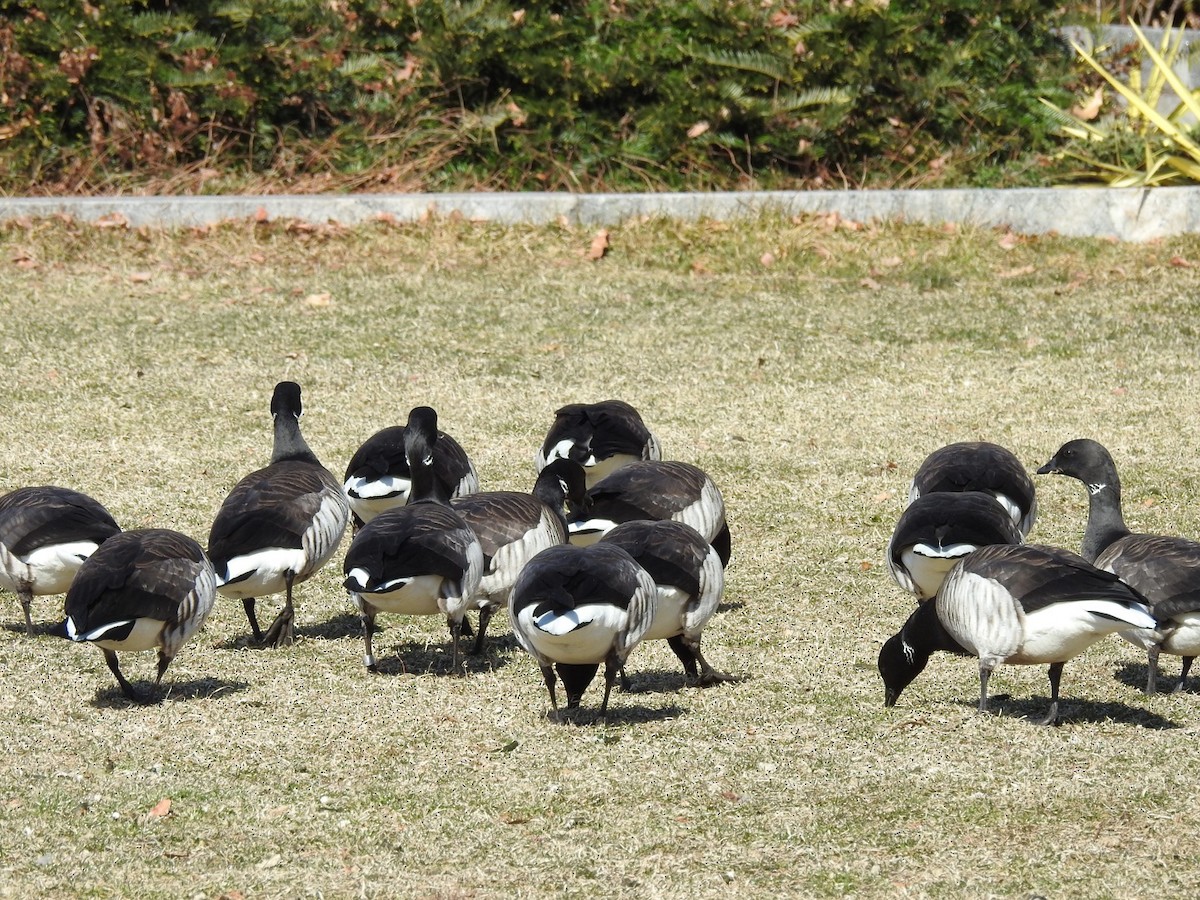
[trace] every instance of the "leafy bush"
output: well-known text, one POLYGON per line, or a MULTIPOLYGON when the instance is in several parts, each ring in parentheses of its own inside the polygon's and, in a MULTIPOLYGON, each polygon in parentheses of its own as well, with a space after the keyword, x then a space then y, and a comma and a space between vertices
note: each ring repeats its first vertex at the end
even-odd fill
POLYGON ((6 190, 35 186, 88 190, 165 179, 197 179, 187 188, 208 189, 260 177, 288 185, 326 173, 340 187, 685 188, 748 185, 933 183, 996 167, 1050 146, 1051 116, 1037 97, 1063 98, 1070 57, 1050 32, 1057 5, 1033 0, 785 0, 687 0, 675 4, 640 0, 531 0, 523 5, 495 0, 328 0, 196 0, 115 2, 0 0, 0 149, 6 190))
POLYGON ((1122 78, 1110 71, 1091 53, 1073 42, 1076 52, 1124 102, 1110 106, 1108 114, 1102 116, 1104 93, 1100 87, 1086 105, 1067 111, 1046 102, 1058 118, 1062 131, 1075 140, 1060 155, 1083 164, 1084 168, 1071 174, 1080 181, 1099 181, 1118 188, 1200 183, 1200 136, 1195 125, 1200 116, 1200 91, 1187 86, 1174 69, 1184 58, 1184 30, 1164 29, 1160 44, 1157 48, 1137 26, 1132 26, 1140 50, 1150 62, 1149 78, 1143 79, 1139 60, 1135 58, 1132 65, 1120 56, 1109 64, 1116 70, 1128 70, 1122 78))

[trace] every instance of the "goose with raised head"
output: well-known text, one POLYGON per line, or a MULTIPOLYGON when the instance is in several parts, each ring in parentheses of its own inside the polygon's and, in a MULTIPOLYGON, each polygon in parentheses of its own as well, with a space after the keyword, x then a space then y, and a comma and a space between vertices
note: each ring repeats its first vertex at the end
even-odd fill
POLYGON ((479 591, 484 571, 484 553, 478 538, 459 513, 452 509, 434 485, 434 460, 438 439, 436 411, 428 407, 415 407, 410 413, 404 437, 411 482, 409 504, 388 510, 368 521, 352 540, 344 561, 344 585, 359 611, 363 626, 365 667, 376 671, 372 635, 378 612, 408 615, 441 615, 448 621, 451 635, 451 672, 459 673, 459 639, 463 631, 465 615, 479 591))
POLYGON ((939 650, 978 658, 980 678, 979 711, 987 711, 987 686, 992 671, 1001 664, 1049 664, 1050 706, 1040 725, 1057 721, 1060 683, 1064 664, 1104 637, 1131 628, 1154 628, 1154 619, 1142 596, 1111 573, 1096 568, 1074 552, 1037 545, 991 545, 972 552, 951 569, 936 596, 915 609, 899 632, 884 642, 877 664, 885 686, 885 706, 892 707, 906 686, 923 671, 932 653, 939 650))
MULTIPOLYGON (((381 513, 410 502, 412 475, 405 453, 406 426, 398 425, 382 429, 366 440, 355 452, 346 468, 343 487, 348 499, 358 528, 381 513)), ((439 431, 434 449, 433 480, 434 489, 443 500, 474 494, 479 490, 479 480, 473 464, 460 444, 448 434, 439 431)))
POLYGON ((0 498, 0 588, 17 594, 24 615, 27 634, 34 635, 31 608, 33 597, 65 593, 85 560, 107 539, 121 531, 111 515, 98 501, 78 491, 56 486, 37 486, 17 489, 0 498))
POLYGON ((935 596, 950 569, 964 557, 980 547, 995 544, 1021 544, 1023 536, 1007 511, 991 495, 976 491, 927 494, 916 499, 905 508, 897 522, 888 546, 886 558, 888 569, 895 582, 922 602, 935 596))
POLYGON ((208 553, 218 574, 218 591, 225 596, 242 600, 255 641, 278 647, 292 644, 294 630, 293 588, 315 574, 334 554, 346 529, 350 513, 348 502, 336 477, 320 463, 301 433, 299 422, 302 413, 301 390, 297 383, 284 381, 276 385, 271 402, 274 434, 271 464, 242 478, 230 492, 215 517, 208 539, 208 553), (260 630, 255 611, 255 599, 285 590, 285 604, 265 634, 260 630))
POLYGON ((572 459, 584 467, 589 488, 622 466, 634 461, 662 459, 659 439, 645 424, 639 412, 628 403, 615 399, 588 404, 579 403, 565 405, 556 411, 555 418, 537 454, 536 463, 539 471, 556 458, 572 459))
POLYGON ((554 459, 538 475, 531 493, 511 491, 491 491, 472 494, 451 501, 451 506, 464 520, 479 540, 484 556, 484 572, 474 603, 479 609, 479 624, 471 654, 482 653, 489 622, 497 610, 506 608, 513 585, 526 563, 542 550, 567 541, 566 503, 581 504, 586 503, 586 488, 583 467, 571 459, 554 459))
POLYGON ((1037 473, 1058 474, 1078 479, 1089 489, 1089 512, 1082 545, 1082 555, 1099 567, 1115 574, 1147 598, 1158 624, 1156 629, 1127 631, 1121 636, 1147 651, 1148 671, 1145 692, 1156 693, 1159 655, 1163 652, 1182 657, 1181 675, 1174 691, 1182 691, 1193 661, 1200 653, 1200 543, 1180 537, 1130 532, 1124 521, 1121 504, 1121 484, 1110 452, 1096 441, 1084 439, 1066 442, 1037 473))
POLYGON ((939 448, 927 456, 912 479, 909 491, 909 502, 932 493, 947 492, 980 491, 991 495, 1004 507, 1024 536, 1028 536, 1037 519, 1037 501, 1034 483, 1019 459, 1009 450, 992 442, 976 441, 952 443, 939 448))
POLYGON ((58 632, 76 642, 91 642, 101 649, 108 666, 126 697, 135 702, 146 702, 148 698, 133 687, 119 669, 117 652, 158 650, 156 688, 181 647, 201 628, 214 603, 217 582, 215 570, 198 542, 178 532, 165 529, 139 529, 112 535, 85 561, 67 593, 65 608, 66 618, 58 632))
POLYGON ((676 520, 692 526, 716 548, 723 565, 728 566, 731 556, 731 535, 726 519, 724 500, 720 491, 707 473, 692 464, 676 461, 643 461, 626 464, 587 490, 587 507, 570 510, 570 542, 578 546, 586 546, 597 541, 608 531, 622 523, 638 520, 676 520))
POLYGON ((566 544, 549 547, 533 558, 521 572, 511 594, 509 612, 513 632, 520 646, 537 660, 554 710, 559 710, 555 676, 563 681, 567 710, 579 708, 583 694, 603 662, 605 666, 605 689, 599 713, 600 722, 606 719, 609 698, 618 673, 631 652, 653 624, 656 595, 654 580, 625 550, 613 544, 599 543, 584 548, 566 544))
POLYGON ((715 613, 722 597, 724 588, 724 568, 715 548, 690 525, 670 520, 649 521, 643 520, 621 524, 605 534, 600 543, 619 546, 650 574, 656 585, 656 599, 653 622, 642 640, 664 639, 683 665, 686 674, 698 687, 738 680, 734 676, 718 671, 705 659, 700 646, 703 629, 715 613))

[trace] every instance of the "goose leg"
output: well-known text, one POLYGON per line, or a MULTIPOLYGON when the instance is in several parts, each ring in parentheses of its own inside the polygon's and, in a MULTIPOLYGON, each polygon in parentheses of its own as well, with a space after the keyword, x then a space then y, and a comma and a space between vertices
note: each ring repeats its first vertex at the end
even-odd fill
POLYGON ((992 670, 992 668, 981 664, 980 669, 980 695, 978 707, 978 711, 981 713, 987 712, 987 688, 992 670))
POLYGON ((1176 693, 1184 691, 1185 687, 1185 681, 1195 657, 1184 656, 1182 659, 1182 667, 1179 681, 1174 689, 1176 693))
POLYGON ((31 591, 25 587, 18 591, 18 597, 23 611, 26 624, 26 631, 28 636, 34 636, 34 631, 31 614, 31 607, 33 596, 31 591))
POLYGON ((605 689, 599 713, 598 721, 602 725, 607 726, 607 709, 610 695, 619 671, 623 669, 623 665, 614 652, 610 652, 606 658, 605 665, 605 689))
POLYGON ((1145 691, 1146 695, 1154 695, 1157 691, 1157 680, 1158 666, 1160 651, 1159 647, 1155 645, 1148 648, 1147 652, 1148 662, 1148 670, 1145 691))
POLYGON ((681 634, 668 639, 668 644, 683 664, 687 675, 691 678, 695 685, 701 687, 710 686, 725 682, 736 682, 738 677, 719 671, 709 664, 701 652, 699 638, 688 638, 681 634))
POLYGON ((377 672, 376 660, 373 653, 372 638, 374 628, 375 610, 364 602, 361 606, 360 615, 363 629, 364 649, 363 663, 369 672, 377 672))
POLYGON ((1057 722, 1060 683, 1064 664, 1060 662, 1051 664, 1048 671, 1048 675, 1051 691, 1051 703, 1046 717, 1037 723, 1041 725, 1053 725, 1057 722))
POLYGON ((450 622, 452 659, 451 664, 451 674, 456 675, 464 674, 460 671, 459 660, 459 644, 463 629, 464 619, 451 620, 450 622))
POLYGON ((484 648, 486 632, 494 612, 494 608, 489 602, 479 608, 479 622, 475 640, 469 652, 472 656, 481 654, 484 648))
POLYGON ((263 635, 256 617, 255 610, 255 598, 244 598, 243 603, 251 629, 253 640, 257 643, 263 643, 263 635))
POLYGON ((286 598, 284 606, 264 636, 264 642, 275 648, 290 646, 294 640, 294 617, 293 594, 294 573, 288 572, 286 576, 286 598))
POLYGON ((116 652, 111 650, 102 648, 106 663, 116 679, 122 691, 127 698, 136 703, 145 703, 146 699, 137 691, 133 687, 120 671, 116 652))
POLYGON ((541 671, 544 682, 548 690, 553 710, 557 713, 559 709, 556 692, 556 678, 554 670, 551 665, 541 665, 541 671))
POLYGON ((162 680, 169 665, 173 658, 168 655, 161 649, 158 654, 156 682, 155 683, 156 687, 161 685, 162 680))

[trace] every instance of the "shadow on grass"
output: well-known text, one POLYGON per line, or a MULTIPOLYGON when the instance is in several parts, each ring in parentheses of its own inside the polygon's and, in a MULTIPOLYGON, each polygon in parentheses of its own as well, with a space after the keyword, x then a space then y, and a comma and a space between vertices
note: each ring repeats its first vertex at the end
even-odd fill
MULTIPOLYGON (((1140 693, 1144 692, 1148 673, 1148 664, 1125 663, 1116 672, 1114 676, 1118 681, 1135 689, 1140 693)), ((1162 665, 1160 660, 1159 674, 1157 680, 1157 693, 1164 694, 1173 693, 1179 681, 1178 672, 1178 666, 1173 672, 1162 665)), ((1195 693, 1193 680, 1189 680, 1181 693, 1188 694, 1195 693)))
POLYGON ((600 722, 598 697, 595 707, 583 706, 572 710, 560 709, 556 711, 547 708, 543 716, 551 725, 571 725, 579 727, 603 727, 626 724, 633 725, 667 720, 677 718, 686 711, 683 707, 673 704, 656 707, 610 700, 605 723, 600 722))
POLYGON ((185 681, 170 682, 157 688, 150 679, 133 683, 136 690, 145 698, 143 702, 130 701, 116 684, 98 689, 91 703, 93 707, 106 709, 145 706, 156 706, 168 701, 176 702, 203 699, 217 699, 245 690, 250 686, 248 682, 207 677, 185 681))
POLYGON ((743 609, 746 605, 744 601, 737 600, 739 601, 721 601, 718 605, 716 611, 718 613, 722 612, 737 611, 743 609))
MULTIPOLYGON (((1168 730, 1181 727, 1174 721, 1140 707, 1114 702, 1100 702, 1060 697, 1057 724, 1064 725, 1088 723, 1106 723, 1117 722, 1154 730, 1168 730)), ((1034 697, 1026 699, 1015 699, 1005 693, 988 698, 988 714, 1026 719, 1033 723, 1040 722, 1049 710, 1049 697, 1034 697)))
MULTIPOLYGON (((373 648, 376 658, 375 674, 383 676, 420 675, 452 676, 450 639, 448 634, 444 641, 411 641, 394 644, 379 639, 380 630, 377 626, 373 640, 373 648)), ((509 647, 515 649, 515 640, 488 640, 480 654, 470 654, 471 639, 462 638, 459 647, 460 665, 465 675, 496 671, 512 663, 514 654, 509 647)))
POLYGON ((631 670, 627 668, 626 673, 630 681, 630 688, 627 694, 677 692, 687 688, 705 689, 742 683, 750 680, 753 676, 743 673, 725 673, 730 677, 726 681, 700 685, 693 682, 682 670, 653 669, 631 670))

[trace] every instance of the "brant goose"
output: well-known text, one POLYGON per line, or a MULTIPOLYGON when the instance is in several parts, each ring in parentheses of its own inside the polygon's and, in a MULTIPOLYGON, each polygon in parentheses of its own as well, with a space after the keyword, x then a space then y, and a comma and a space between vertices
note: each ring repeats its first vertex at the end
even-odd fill
POLYGON ((1128 631, 1121 636, 1148 652, 1148 672, 1145 690, 1149 695, 1156 691, 1159 652, 1182 656, 1181 674, 1174 691, 1182 691, 1193 660, 1200 652, 1200 543, 1180 537, 1129 532, 1122 515, 1120 483, 1114 462, 1108 450, 1093 440, 1073 440, 1063 445, 1037 473, 1059 474, 1079 479, 1089 490, 1089 513, 1082 546, 1082 555, 1100 568, 1114 573, 1146 598, 1159 625, 1155 631, 1128 631))
POLYGON ((512 591, 509 608, 511 624, 519 645, 537 660, 555 712, 558 708, 555 671, 564 684, 567 710, 578 708, 584 692, 595 676, 601 662, 605 664, 605 690, 598 717, 604 723, 612 687, 631 650, 641 641, 653 623, 657 589, 650 575, 621 548, 613 544, 599 543, 584 548, 566 544, 546 548, 525 566, 512 591))
POLYGON ((920 466, 910 485, 909 497, 910 503, 923 496, 938 492, 980 491, 994 496, 1008 512, 1024 537, 1029 534, 1037 518, 1037 503, 1033 481, 1017 457, 1003 446, 987 442, 961 442, 947 445, 931 453, 920 466))
POLYGON ((706 686, 737 679, 712 667, 701 653, 700 644, 702 631, 717 609, 724 590, 724 568, 717 552, 693 527, 681 522, 661 520, 657 521, 634 521, 619 525, 604 535, 600 543, 622 547, 649 574, 656 584, 656 601, 653 622, 642 640, 665 639, 683 665, 686 674, 696 685, 706 686))
POLYGON ((145 529, 122 532, 107 539, 82 565, 67 594, 65 605, 66 618, 58 632, 76 642, 88 641, 98 646, 125 696, 137 703, 147 702, 147 698, 136 690, 119 670, 117 652, 158 649, 156 688, 179 649, 199 630, 212 607, 216 592, 216 572, 198 542, 180 533, 164 529, 145 529))
POLYGON ((1049 664, 1050 708, 1040 724, 1053 724, 1057 719, 1060 681, 1064 663, 1106 635, 1132 628, 1154 628, 1154 620, 1141 596, 1111 573, 1100 570, 1070 551, 1036 545, 991 545, 972 552, 950 571, 936 596, 915 609, 898 633, 884 643, 877 664, 885 686, 885 706, 893 707, 904 688, 924 669, 932 653, 939 650, 978 657, 980 677, 979 711, 986 711, 988 679, 998 664, 1049 664))
POLYGON ((208 553, 218 573, 218 592, 242 600, 255 641, 278 647, 292 643, 294 619, 293 587, 312 576, 335 552, 349 520, 349 506, 340 483, 319 461, 301 435, 299 421, 302 411, 300 386, 292 382, 280 382, 275 389, 270 408, 274 422, 274 442, 270 465, 241 478, 224 501, 212 525, 208 540, 208 553), (255 614, 255 598, 286 590, 285 604, 264 636, 255 614))
POLYGON ((451 636, 451 672, 459 673, 458 644, 467 611, 479 591, 484 569, 484 552, 477 537, 436 488, 433 468, 438 438, 436 412, 427 406, 411 410, 403 439, 412 480, 409 503, 381 513, 366 523, 353 539, 344 561, 345 586, 360 613, 363 625, 365 667, 375 672, 377 666, 371 641, 375 617, 380 612, 409 615, 443 615, 448 620, 451 636))
POLYGON ((482 653, 487 628, 496 610, 507 608, 509 596, 517 577, 527 562, 543 549, 567 541, 568 533, 564 510, 564 503, 582 504, 586 502, 585 475, 581 464, 569 459, 554 459, 539 473, 531 493, 496 491, 477 493, 451 501, 451 506, 463 519, 479 540, 484 556, 484 571, 476 600, 479 610, 479 625, 471 654, 482 653))
POLYGON ((66 592, 83 562, 107 539, 121 530, 107 510, 96 500, 80 492, 58 486, 39 486, 17 489, 0 498, 0 588, 16 593, 24 613, 27 634, 34 635, 30 604, 33 597, 66 592))
POLYGON ((537 455, 536 462, 539 471, 556 458, 572 459, 584 467, 589 488, 628 462, 662 459, 659 440, 647 427, 634 407, 620 400, 609 400, 591 404, 569 404, 556 411, 555 418, 537 455))

